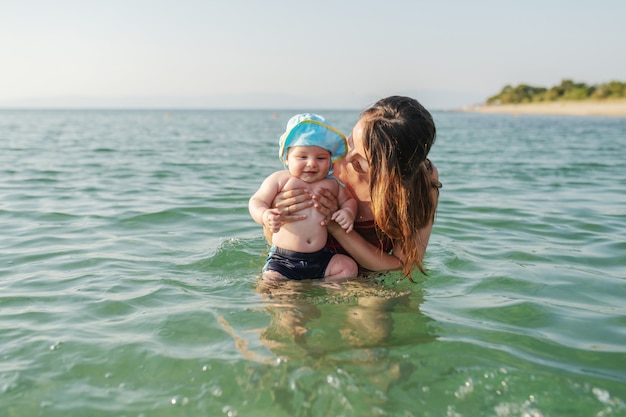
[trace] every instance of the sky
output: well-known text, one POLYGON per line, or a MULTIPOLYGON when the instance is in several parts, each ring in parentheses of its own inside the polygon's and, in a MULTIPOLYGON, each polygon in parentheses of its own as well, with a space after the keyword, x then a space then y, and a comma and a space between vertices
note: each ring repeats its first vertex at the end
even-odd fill
POLYGON ((558 85, 564 78, 595 85, 613 80, 626 81, 626 2, 622 0, 528 0, 524 1, 492 0, 318 0, 314 2, 279 0, 38 0, 0 0, 0 108, 157 108, 362 109, 382 97, 396 94, 413 96, 431 109, 450 109, 481 103, 507 85, 527 84, 546 87, 558 85))

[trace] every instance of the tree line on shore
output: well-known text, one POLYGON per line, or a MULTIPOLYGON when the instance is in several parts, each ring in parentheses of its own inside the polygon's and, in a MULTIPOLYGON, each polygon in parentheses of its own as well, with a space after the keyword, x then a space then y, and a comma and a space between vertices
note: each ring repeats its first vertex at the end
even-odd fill
POLYGON ((510 85, 506 85, 499 94, 492 96, 487 99, 487 104, 515 104, 545 102, 549 102, 567 100, 586 100, 595 99, 597 100, 626 98, 626 83, 616 81, 595 85, 588 85, 585 83, 577 83, 568 79, 563 79, 560 85, 549 88, 532 86, 525 84, 520 84, 514 87, 510 85))

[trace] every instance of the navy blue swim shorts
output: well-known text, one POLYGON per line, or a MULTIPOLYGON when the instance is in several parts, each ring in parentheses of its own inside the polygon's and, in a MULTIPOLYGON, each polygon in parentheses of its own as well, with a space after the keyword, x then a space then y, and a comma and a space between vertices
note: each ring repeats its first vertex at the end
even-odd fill
POLYGON ((263 272, 270 270, 275 271, 287 278, 293 280, 316 279, 320 279, 324 278, 326 269, 330 261, 334 254, 325 248, 313 253, 306 253, 287 250, 272 246, 269 253, 263 272))

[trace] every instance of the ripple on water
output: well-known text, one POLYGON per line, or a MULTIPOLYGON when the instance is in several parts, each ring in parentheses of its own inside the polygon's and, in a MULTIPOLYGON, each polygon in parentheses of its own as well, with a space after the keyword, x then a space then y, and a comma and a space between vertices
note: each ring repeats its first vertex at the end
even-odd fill
MULTIPOLYGON (((426 260, 428 276, 415 275, 415 285, 393 273, 336 286, 303 284, 264 291, 257 278, 269 246, 247 212, 247 200, 267 174, 281 167, 276 158, 276 141, 291 114, 258 111, 73 111, 2 111, 0 115, 0 165, 4 173, 0 218, 4 233, 0 243, 0 332, 2 339, 0 370, 0 416, 184 415, 404 415, 409 416, 556 415, 623 416, 626 372, 623 366, 625 328, 623 260, 626 198, 621 185, 625 126, 623 119, 540 117, 435 112, 439 138, 431 156, 438 167, 444 186, 426 260)), ((325 115, 345 131, 351 130, 359 112, 330 111, 325 115)))

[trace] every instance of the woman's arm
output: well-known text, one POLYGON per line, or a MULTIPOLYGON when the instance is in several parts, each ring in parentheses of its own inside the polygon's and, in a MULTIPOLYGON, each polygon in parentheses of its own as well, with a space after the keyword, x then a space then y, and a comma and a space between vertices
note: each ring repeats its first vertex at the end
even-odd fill
POLYGON ((402 268, 402 262, 397 256, 386 253, 379 248, 366 241, 362 236, 357 233, 347 233, 336 222, 332 222, 327 225, 329 231, 337 241, 361 267, 365 268, 372 271, 384 271, 398 269, 402 268))
MULTIPOLYGON (((357 233, 347 233, 335 222, 331 222, 328 226, 328 230, 336 240, 360 266, 371 271, 384 271, 402 269, 405 258, 400 244, 395 244, 393 250, 393 254, 389 254, 383 251, 378 247, 365 240, 362 236, 357 233)), ((431 233, 433 225, 432 222, 419 231, 418 240, 419 238, 418 247, 420 251, 420 259, 423 259, 431 233)))
MULTIPOLYGON (((347 234, 337 223, 331 222, 328 226, 328 230, 342 247, 351 255, 360 266, 373 271, 382 271, 402 268, 403 263, 406 259, 402 250, 402 246, 399 242, 394 244, 392 255, 384 252, 367 241, 357 233, 351 233, 347 234)), ((417 238, 418 240, 417 245, 419 252, 418 259, 423 259, 426 251, 431 234, 434 222, 434 217, 428 224, 419 230, 417 238)), ((432 193, 432 197, 437 204, 441 185, 437 168, 428 159, 428 168, 430 172, 433 185, 432 193)), ((323 209, 327 210, 337 202, 332 200, 332 196, 324 194, 320 200, 320 204, 323 209)))

